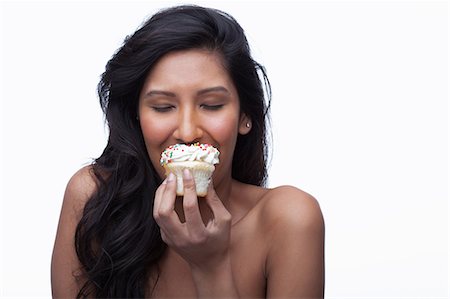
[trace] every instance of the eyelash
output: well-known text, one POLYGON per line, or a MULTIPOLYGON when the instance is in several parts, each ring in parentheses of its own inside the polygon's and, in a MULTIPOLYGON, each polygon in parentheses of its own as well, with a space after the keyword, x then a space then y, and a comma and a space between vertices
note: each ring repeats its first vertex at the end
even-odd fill
POLYGON ((157 112, 162 112, 160 113, 168 112, 174 107, 172 106, 156 107, 157 106, 151 108, 153 109, 153 110, 157 112))
POLYGON ((207 110, 214 111, 219 110, 224 106, 223 104, 213 105, 207 105, 203 104, 202 106, 201 104, 201 107, 207 110))
MULTIPOLYGON (((201 107, 206 110, 212 111, 216 111, 221 109, 224 105, 222 104, 214 105, 210 105, 202 104, 201 107)), ((151 108, 157 112, 163 113, 168 112, 175 107, 172 106, 168 106, 160 107, 155 106, 151 108)))

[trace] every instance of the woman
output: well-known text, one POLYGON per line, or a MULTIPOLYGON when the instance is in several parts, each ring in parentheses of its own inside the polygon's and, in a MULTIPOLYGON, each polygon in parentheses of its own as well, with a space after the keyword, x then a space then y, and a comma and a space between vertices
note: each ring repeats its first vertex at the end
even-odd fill
POLYGON ((320 209, 314 198, 298 189, 287 186, 270 189, 265 188, 267 152, 266 131, 267 109, 261 75, 270 96, 270 88, 263 68, 251 58, 247 41, 242 29, 232 17, 220 11, 193 6, 182 6, 160 11, 130 37, 108 63, 98 87, 101 102, 109 127, 109 140, 104 152, 93 164, 78 171, 69 182, 65 194, 52 261, 52 290, 55 298, 83 297, 122 298, 141 297, 314 298, 323 298, 324 282, 324 226, 320 209), (179 143, 190 144, 195 142, 212 144, 220 150, 220 162, 215 169, 206 198, 197 198, 191 172, 183 172, 184 197, 176 197, 174 176, 166 177, 159 163, 161 152, 168 146, 179 143))

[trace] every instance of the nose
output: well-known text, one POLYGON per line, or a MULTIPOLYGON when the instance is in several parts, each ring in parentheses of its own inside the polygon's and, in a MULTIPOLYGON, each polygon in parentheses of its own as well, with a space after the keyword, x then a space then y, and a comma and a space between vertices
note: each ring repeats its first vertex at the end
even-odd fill
POLYGON ((201 128, 198 117, 193 109, 184 109, 180 111, 178 119, 178 124, 177 128, 174 132, 174 136, 178 143, 183 143, 187 144, 192 143, 199 142, 203 135, 203 131, 201 128))

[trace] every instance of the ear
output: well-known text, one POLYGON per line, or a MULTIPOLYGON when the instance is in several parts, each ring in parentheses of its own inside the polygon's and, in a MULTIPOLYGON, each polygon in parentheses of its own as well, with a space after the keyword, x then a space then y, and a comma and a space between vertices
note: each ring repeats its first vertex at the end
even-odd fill
POLYGON ((240 117, 239 126, 239 134, 244 135, 245 135, 249 133, 252 127, 252 123, 250 118, 244 113, 242 113, 240 117))

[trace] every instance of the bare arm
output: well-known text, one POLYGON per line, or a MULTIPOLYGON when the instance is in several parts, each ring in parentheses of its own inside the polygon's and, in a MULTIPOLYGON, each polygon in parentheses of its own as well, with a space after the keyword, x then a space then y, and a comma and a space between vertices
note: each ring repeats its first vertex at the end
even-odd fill
POLYGON ((267 209, 269 222, 272 227, 270 236, 271 240, 266 265, 267 287, 267 298, 324 298, 324 224, 319 205, 314 198, 299 190, 291 187, 281 187, 277 195, 277 200, 272 200, 267 209))
POLYGON ((84 206, 86 202, 95 189, 95 184, 89 167, 85 167, 79 171, 72 177, 67 186, 65 193, 55 242, 53 252, 51 266, 51 281, 53 298, 75 298, 82 284, 81 278, 80 265, 75 250, 74 239, 76 227, 81 217, 84 206))

